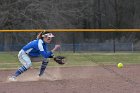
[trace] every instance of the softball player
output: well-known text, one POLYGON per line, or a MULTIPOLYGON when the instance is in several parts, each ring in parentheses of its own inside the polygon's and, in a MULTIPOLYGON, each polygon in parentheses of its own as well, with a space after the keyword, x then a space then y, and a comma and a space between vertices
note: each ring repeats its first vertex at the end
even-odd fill
POLYGON ((38 60, 40 59, 40 55, 42 55, 43 56, 42 61, 42 66, 41 64, 39 76, 43 75, 44 71, 45 71, 46 67, 48 64, 47 58, 52 58, 53 56, 53 52, 59 48, 60 48, 60 45, 55 45, 55 46, 50 52, 47 47, 48 47, 48 44, 53 40, 51 39, 55 36, 52 33, 44 31, 44 32, 39 33, 39 36, 38 34, 37 39, 32 41, 26 45, 19 51, 18 58, 22 65, 15 73, 15 74, 8 79, 11 81, 16 81, 16 77, 17 77, 22 74, 22 73, 26 71, 32 66, 32 62, 33 60, 36 61, 40 61, 42 60, 38 60))

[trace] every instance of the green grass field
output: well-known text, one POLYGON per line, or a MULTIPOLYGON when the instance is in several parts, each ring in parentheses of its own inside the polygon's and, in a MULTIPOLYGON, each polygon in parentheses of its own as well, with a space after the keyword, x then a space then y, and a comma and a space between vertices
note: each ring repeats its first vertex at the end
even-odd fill
MULTIPOLYGON (((56 53, 56 55, 62 55, 66 57, 66 60, 67 64, 63 65, 59 65, 55 63, 51 58, 49 65, 50 66, 58 66, 62 67, 69 66, 96 66, 101 63, 107 65, 115 65, 120 62, 121 62, 125 65, 126 64, 140 64, 140 53, 72 53, 68 52, 66 53, 56 53)), ((15 69, 19 67, 20 65, 21 67, 21 65, 18 60, 17 56, 17 52, 0 52, 0 69, 15 69)), ((41 63, 39 62, 37 63, 33 62, 33 67, 37 68, 39 67, 41 63)))

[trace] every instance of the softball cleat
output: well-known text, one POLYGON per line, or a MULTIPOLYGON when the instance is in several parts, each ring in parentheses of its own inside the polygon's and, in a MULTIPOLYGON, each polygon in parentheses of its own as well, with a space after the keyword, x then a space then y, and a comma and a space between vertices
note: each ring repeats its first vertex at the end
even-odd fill
POLYGON ((10 78, 9 76, 9 81, 17 81, 17 80, 15 76, 11 76, 10 78))

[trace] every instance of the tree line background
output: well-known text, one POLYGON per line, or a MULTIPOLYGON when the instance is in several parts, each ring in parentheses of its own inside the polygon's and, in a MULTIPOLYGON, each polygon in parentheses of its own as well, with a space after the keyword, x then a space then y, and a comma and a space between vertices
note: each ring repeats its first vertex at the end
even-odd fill
MULTIPOLYGON (((114 29, 123 28, 140 28, 140 11, 139 13, 140 7, 140 0, 0 0, 0 29, 52 29, 79 28, 83 29, 98 28, 110 28, 114 29)), ((116 42, 121 42, 125 43, 128 42, 132 42, 139 43, 140 35, 139 33, 133 32, 129 33, 123 32, 111 33, 87 32, 75 33, 71 32, 65 33, 66 32, 63 32, 59 33, 55 33, 57 36, 54 42, 60 41, 63 43, 73 43, 73 40, 75 40, 75 43, 93 43, 108 42, 112 42, 115 38, 116 42)), ((36 37, 37 33, 0 33, 0 40, 1 48, 3 48, 7 51, 9 49, 9 45, 24 44, 28 42, 36 37)))

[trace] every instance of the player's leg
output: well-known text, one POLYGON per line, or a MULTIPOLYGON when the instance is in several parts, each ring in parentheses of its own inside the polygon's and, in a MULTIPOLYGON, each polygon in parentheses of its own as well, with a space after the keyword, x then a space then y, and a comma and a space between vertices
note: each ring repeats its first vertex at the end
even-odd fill
POLYGON ((14 79, 17 79, 15 78, 21 74, 26 71, 32 66, 31 61, 29 57, 26 53, 23 52, 25 51, 20 51, 18 56, 19 60, 23 65, 16 71, 14 75, 10 78, 9 79, 14 81, 14 79))
POLYGON ((39 77, 40 76, 42 76, 43 75, 45 70, 47 66, 49 61, 47 59, 43 59, 42 63, 40 67, 39 77))
POLYGON ((45 58, 39 57, 31 57, 31 61, 34 62, 38 62, 42 61, 42 65, 41 63, 39 74, 37 75, 42 76, 43 75, 46 68, 48 64, 49 60, 45 58), (42 60, 42 59, 43 59, 44 60, 42 60))
POLYGON ((23 65, 16 71, 15 76, 17 77, 18 76, 29 69, 32 65, 31 61, 28 55, 24 54, 26 55, 21 55, 19 58, 19 60, 23 65))

